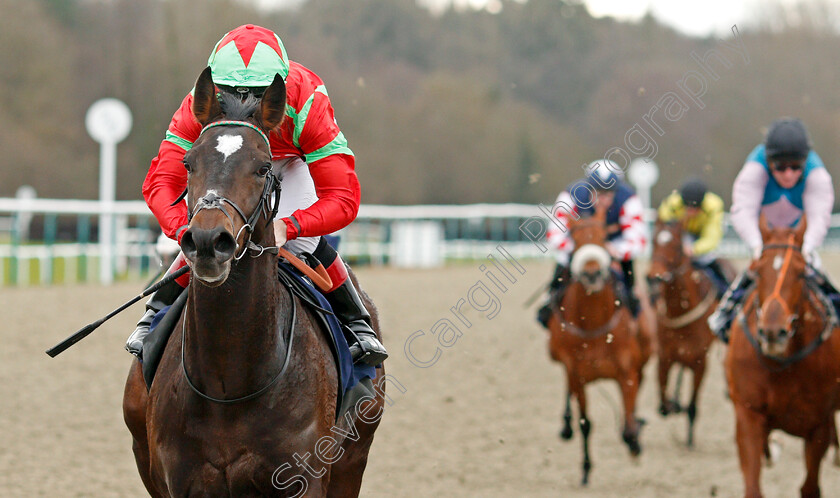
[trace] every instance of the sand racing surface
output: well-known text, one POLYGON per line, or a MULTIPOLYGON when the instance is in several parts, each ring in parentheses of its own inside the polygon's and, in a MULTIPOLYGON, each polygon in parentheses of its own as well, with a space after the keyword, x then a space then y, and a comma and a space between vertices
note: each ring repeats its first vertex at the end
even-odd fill
MULTIPOLYGON (((546 332, 533 321, 535 307, 524 309, 523 302, 550 277, 551 262, 524 262, 524 272, 503 292, 491 285, 490 277, 480 269, 481 262, 458 264, 435 270, 356 269, 362 284, 378 305, 389 350, 388 371, 404 390, 388 387, 393 404, 387 409, 372 448, 362 492, 365 497, 736 497, 743 493, 734 440, 734 411, 725 396, 722 366, 724 347, 714 344, 699 407, 695 450, 685 448, 686 418, 658 416, 653 358, 648 365, 640 396, 638 415, 648 421, 642 432, 643 455, 634 462, 620 439, 621 415, 617 385, 605 381, 588 386, 593 467, 590 486, 581 488, 581 440, 578 432, 569 443, 559 440, 560 417, 565 391, 562 367, 548 358, 546 332), (470 327, 459 322, 461 335, 448 334, 449 346, 436 355, 436 339, 429 330, 441 319, 456 320, 450 310, 469 294, 486 308, 483 314, 466 304, 461 309, 470 327), (482 285, 496 293, 493 297, 479 293, 482 285), (406 354, 406 340, 414 334, 409 350, 412 360, 406 354)), ((0 496, 125 497, 146 496, 134 464, 129 433, 122 421, 121 402, 125 376, 132 358, 122 347, 142 310, 137 304, 55 359, 51 359, 43 351, 131 298, 141 289, 143 281, 106 286, 90 285, 0 289, 2 308, 0 346, 0 496)), ((762 484, 767 498, 796 496, 805 474, 801 441, 778 433, 783 450, 777 465, 763 469, 762 484)), ((831 452, 822 465, 821 481, 823 496, 840 496, 840 470, 831 465, 831 452)), ((829 272, 840 275, 840 264, 829 272)))

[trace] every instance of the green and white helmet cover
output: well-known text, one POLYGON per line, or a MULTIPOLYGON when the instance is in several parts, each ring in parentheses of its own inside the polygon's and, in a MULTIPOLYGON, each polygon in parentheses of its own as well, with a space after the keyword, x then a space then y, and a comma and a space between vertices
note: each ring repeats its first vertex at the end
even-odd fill
POLYGON ((289 72, 288 56, 281 40, 275 33, 265 28, 249 24, 239 27, 227 33, 215 46, 208 60, 214 84, 247 87, 266 87, 272 83, 276 74, 280 74, 285 80, 289 72))

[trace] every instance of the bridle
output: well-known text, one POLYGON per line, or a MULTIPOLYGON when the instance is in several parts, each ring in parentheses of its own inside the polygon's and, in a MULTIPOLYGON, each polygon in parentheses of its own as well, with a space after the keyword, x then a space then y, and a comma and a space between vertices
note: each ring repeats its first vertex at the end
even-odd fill
MULTIPOLYGON (((231 226, 235 226, 233 218, 224 205, 226 204, 234 210, 245 223, 236 234, 235 241, 237 245, 234 255, 234 261, 239 261, 249 249, 257 253, 254 257, 258 257, 265 252, 277 253, 277 247, 264 247, 255 243, 251 239, 256 223, 261 215, 265 215, 267 221, 266 228, 270 225, 278 211, 282 184, 281 180, 273 172, 269 171, 258 203, 250 215, 246 216, 241 208, 233 201, 211 190, 197 200, 196 205, 188 211, 188 227, 196 214, 203 210, 212 209, 219 209, 227 218, 231 222, 231 226), (244 230, 247 236, 244 242, 240 247, 239 238, 244 230), (272 206, 272 194, 274 199, 272 206)), ((265 133, 253 124, 245 121, 229 120, 224 120, 208 124, 202 130, 199 137, 209 128, 220 126, 242 126, 250 128, 257 132, 264 139, 270 150, 270 143, 265 133)), ((188 192, 186 187, 182 193, 171 205, 175 206, 185 198, 188 192)))
MULTIPOLYGON (((779 371, 802 360, 812 353, 830 337, 833 331, 838 325, 838 318, 829 299, 820 292, 815 283, 805 279, 806 288, 805 293, 809 302, 821 305, 820 319, 824 325, 823 330, 808 344, 789 356, 768 355, 763 352, 758 341, 751 331, 746 313, 743 308, 739 314, 739 320, 748 341, 768 368, 774 371, 779 371), (776 364, 770 364, 765 360, 772 360, 776 364)), ((762 249, 762 253, 769 249, 786 249, 785 258, 779 278, 769 299, 775 299, 780 302, 787 313, 793 316, 791 323, 797 323, 798 315, 790 313, 788 305, 781 297, 780 293, 784 279, 784 275, 794 251, 801 253, 801 248, 791 242, 786 244, 767 244, 762 249)), ((756 292, 754 292, 755 283, 747 291, 747 295, 753 294, 753 313, 758 321, 761 305, 756 292)), ((790 339, 796 334, 796 328, 791 326, 790 339)), ((797 278, 805 278, 804 273, 797 278)))

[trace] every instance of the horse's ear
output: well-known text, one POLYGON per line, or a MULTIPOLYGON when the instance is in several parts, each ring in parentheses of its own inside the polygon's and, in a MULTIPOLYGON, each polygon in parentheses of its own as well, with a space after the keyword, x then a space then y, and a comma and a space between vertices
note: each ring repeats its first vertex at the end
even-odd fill
POLYGON ((799 221, 795 227, 794 234, 795 239, 797 244, 801 246, 807 226, 806 214, 805 216, 804 212, 799 221))
POLYGON ((766 216, 762 213, 759 218, 759 227, 762 238, 762 240, 766 242, 769 238, 771 233, 771 229, 767 221, 766 216))
POLYGON ((193 97, 192 111, 198 122, 203 126, 207 124, 214 118, 222 114, 221 105, 216 95, 216 89, 212 79, 211 69, 209 66, 202 71, 196 82, 193 97))
POLYGON ((286 97, 286 86, 281 74, 276 74, 274 80, 264 93, 260 106, 260 114, 259 119, 266 130, 271 131, 279 125, 285 115, 286 97))

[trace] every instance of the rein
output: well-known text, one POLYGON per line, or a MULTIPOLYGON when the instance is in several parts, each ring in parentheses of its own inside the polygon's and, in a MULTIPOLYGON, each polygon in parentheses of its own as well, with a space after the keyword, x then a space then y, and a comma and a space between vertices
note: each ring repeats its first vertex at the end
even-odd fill
MULTIPOLYGON (((564 319, 562 313, 557 313, 560 323, 562 329, 584 339, 594 339, 602 336, 606 334, 617 326, 621 318, 620 307, 616 307, 609 321, 605 324, 593 330, 586 330, 564 319)), ((609 280, 605 285, 612 285, 615 280, 609 280)))
POLYGON ((657 306, 657 313, 662 324, 671 329, 678 329, 690 324, 703 317, 703 316, 714 303, 717 297, 715 292, 710 291, 699 304, 687 312, 676 317, 668 317, 665 303, 660 299, 657 306))
MULTIPOLYGON (((661 298, 657 300, 657 316, 664 326, 673 329, 678 329, 690 324, 703 317, 703 316, 714 303, 717 297, 715 292, 712 290, 693 308, 681 315, 674 317, 668 317, 666 304, 661 298)), ((688 271, 694 271, 690 258, 685 258, 685 262, 681 264, 678 268, 670 272, 665 272, 670 278, 654 277, 664 283, 671 283, 675 281, 677 276, 683 276, 688 271)), ((690 275, 683 278, 689 279, 690 275)))
POLYGON ((185 355, 185 333, 188 314, 185 304, 184 318, 182 324, 181 366, 184 377, 188 385, 192 391, 204 399, 213 402, 221 404, 232 404, 247 401, 259 397, 269 390, 285 373, 289 364, 293 344, 294 332, 296 321, 297 307, 294 293, 288 285, 284 285, 289 292, 291 304, 291 317, 288 336, 286 340, 287 347, 282 367, 272 380, 263 387, 252 393, 241 397, 230 399, 212 397, 200 391, 191 380, 186 368, 185 355))
POLYGON ((606 334, 617 326, 621 318, 620 308, 616 308, 609 322, 593 330, 589 330, 583 329, 561 318, 561 328, 579 337, 587 339, 592 339, 600 337, 606 334))

